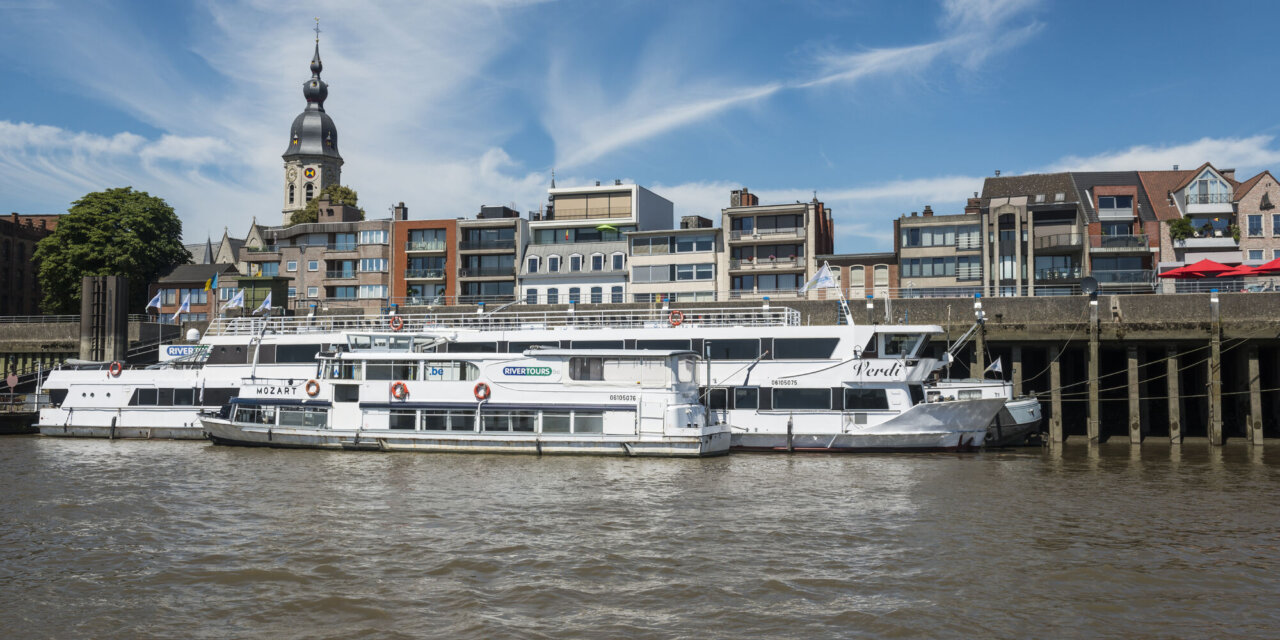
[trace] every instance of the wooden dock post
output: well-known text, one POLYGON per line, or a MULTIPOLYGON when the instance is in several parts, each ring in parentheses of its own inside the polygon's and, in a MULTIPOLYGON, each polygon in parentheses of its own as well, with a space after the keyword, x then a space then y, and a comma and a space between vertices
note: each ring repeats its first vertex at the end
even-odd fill
POLYGON ((1051 418, 1049 426, 1051 442, 1060 443, 1065 440, 1063 426, 1061 385, 1062 381, 1060 355, 1061 357, 1061 347, 1055 344, 1049 348, 1050 370, 1051 418))
POLYGON ((1090 443, 1096 443, 1100 441, 1100 427, 1099 374, 1100 344, 1099 333, 1098 302, 1095 298, 1089 301, 1089 347, 1087 367, 1088 389, 1088 401, 1087 436, 1090 443))
POLYGON ((1166 351, 1166 373, 1169 434, 1170 442, 1176 444, 1181 443, 1182 438, 1181 427, 1181 407, 1178 348, 1170 346, 1166 351))
POLYGON ((1208 434, 1211 445, 1220 445, 1224 444, 1223 427, 1222 384, 1221 355, 1221 333, 1219 307, 1219 300, 1216 291, 1210 294, 1211 333, 1210 340, 1210 358, 1208 364, 1208 403, 1209 407, 1208 424, 1208 434))
POLYGON ((1247 432, 1250 442, 1254 445, 1263 445, 1263 430, 1259 354, 1259 347, 1255 344, 1250 344, 1247 348, 1247 375, 1249 386, 1249 403, 1250 408, 1248 417, 1247 432))
POLYGON ((1127 346, 1127 380, 1129 413, 1128 428, 1129 437, 1131 445, 1140 445, 1142 438, 1142 421, 1139 376, 1139 354, 1137 346, 1127 346))
POLYGON ((1022 347, 1018 345, 1014 345, 1011 349, 1011 360, 1013 393, 1015 397, 1023 395, 1023 377, 1022 364, 1023 360, 1022 347))

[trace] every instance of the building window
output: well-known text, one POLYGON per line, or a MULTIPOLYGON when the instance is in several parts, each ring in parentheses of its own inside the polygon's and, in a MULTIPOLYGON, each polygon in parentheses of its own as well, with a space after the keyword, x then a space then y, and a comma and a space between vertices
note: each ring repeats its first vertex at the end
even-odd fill
POLYGON ((561 258, 557 255, 552 255, 548 257, 548 273, 560 272, 560 264, 561 258))
POLYGON ((697 280, 710 280, 714 278, 714 271, 713 264, 708 263, 702 264, 688 264, 676 265, 676 281, 697 280))
POLYGON ((547 288, 547 304, 558 304, 558 288, 547 288))
POLYGON ((611 289, 611 302, 617 304, 621 304, 624 300, 623 286, 613 286, 611 289))
POLYGON ((387 269, 387 260, 384 258, 365 258, 360 260, 360 271, 365 272, 385 272, 387 269))
POLYGON ((296 272, 298 264, 297 261, 288 261, 286 264, 286 272, 296 272))
POLYGON ((307 288, 307 294, 308 298, 318 298, 319 294, 319 289, 315 286, 311 286, 307 288))
POLYGON ((279 270, 279 262, 267 262, 265 263, 254 263, 255 269, 250 269, 257 275, 267 277, 273 277, 278 276, 279 270))
POLYGON ((615 253, 612 257, 612 269, 615 271, 619 271, 623 270, 624 266, 624 254, 620 253, 615 253))
POLYGON ((580 289, 577 287, 571 287, 568 291, 568 301, 571 305, 580 302, 580 289))
POLYGON ((366 299, 381 299, 386 297, 387 291, 386 285, 360 285, 358 293, 359 298, 366 299))
POLYGON ((357 287, 353 286, 336 286, 334 287, 329 287, 329 292, 327 297, 334 299, 355 299, 357 296, 357 287))
POLYGON ((1260 261, 1264 259, 1264 250, 1259 249, 1257 250, 1248 250, 1248 260, 1253 261, 1260 261))
POLYGON ((599 304, 603 302, 603 291, 602 287, 592 287, 590 291, 590 302, 594 304, 599 304))
POLYGON ((603 254, 593 254, 591 257, 591 271, 603 271, 604 267, 604 258, 603 254))
POLYGON ((314 189, 313 184, 309 183, 305 185, 305 202, 309 203, 313 198, 314 189))
POLYGON ((532 305, 537 304, 538 294, 537 289, 531 288, 526 291, 526 304, 532 305))
POLYGON ((359 244, 387 244, 387 230, 363 230, 359 232, 359 244))
POLYGON ((654 265, 652 266, 633 266, 632 281, 638 283, 661 282, 666 282, 671 281, 671 267, 668 265, 654 265))
POLYGON ((582 256, 578 255, 571 255, 570 258, 570 272, 577 272, 581 271, 582 261, 582 256))
POLYGON ((291 299, 296 298, 297 292, 296 287, 290 286, 287 290, 287 297, 291 299))
POLYGON ((311 272, 319 271, 319 261, 315 260, 309 260, 307 270, 311 272))
POLYGON ((539 259, 536 257, 530 257, 527 261, 527 272, 530 274, 536 274, 538 271, 539 263, 539 259))
POLYGON ((1258 214, 1256 215, 1248 215, 1247 217, 1248 237, 1259 237, 1263 236, 1263 224, 1262 215, 1258 214))
POLYGON ((295 190, 296 192, 295 186, 291 184, 288 191, 288 200, 289 204, 295 204, 295 190))
POLYGON ((1280 236, 1280 214, 1272 214, 1272 236, 1280 236))
POLYGON ((714 243, 714 236, 708 235, 702 235, 698 236, 677 236, 675 244, 677 253, 694 252, 704 252, 711 251, 714 243))
POLYGON ((889 284, 889 269, 888 265, 875 265, 873 271, 874 285, 877 287, 887 287, 889 284))
POLYGON ((1127 195, 1121 196, 1099 196, 1098 201, 1098 210, 1133 210, 1133 196, 1127 195))

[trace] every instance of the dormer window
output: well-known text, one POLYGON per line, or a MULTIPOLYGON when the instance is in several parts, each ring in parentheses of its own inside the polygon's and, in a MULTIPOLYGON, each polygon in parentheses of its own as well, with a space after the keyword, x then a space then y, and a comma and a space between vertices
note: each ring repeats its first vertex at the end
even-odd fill
POLYGON ((1230 189, 1226 182, 1221 179, 1212 171, 1207 169, 1188 185, 1186 191, 1188 204, 1222 204, 1230 202, 1230 189))
POLYGON ((547 258, 548 266, 548 272, 553 273, 560 271, 560 264, 561 258, 557 255, 552 255, 547 258))
POLYGON ((1045 201, 1045 194, 1037 194, 1034 199, 1035 204, 1036 203, 1044 203, 1045 201))
POLYGON ((1065 192, 1059 192, 1055 194, 1054 202, 1065 202, 1065 192))

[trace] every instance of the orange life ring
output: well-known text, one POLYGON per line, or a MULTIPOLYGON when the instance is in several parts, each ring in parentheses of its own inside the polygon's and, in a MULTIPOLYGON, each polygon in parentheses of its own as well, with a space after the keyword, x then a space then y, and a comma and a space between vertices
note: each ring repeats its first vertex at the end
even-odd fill
POLYGON ((305 391, 307 395, 311 397, 315 397, 319 393, 320 389, 320 385, 316 380, 312 379, 307 382, 305 386, 305 391))
POLYGON ((403 319, 399 316, 392 316, 389 322, 390 328, 394 331, 399 331, 403 329, 404 323, 403 319))
POLYGON ((109 375, 113 377, 118 377, 121 373, 123 369, 123 364, 119 361, 115 361, 110 364, 109 369, 109 375))
POLYGON ((402 400, 406 398, 409 394, 406 384, 402 381, 397 381, 391 385, 391 393, 394 398, 402 400))
POLYGON ((479 401, 485 401, 489 399, 491 395, 490 387, 485 382, 481 382, 476 384, 473 391, 475 398, 479 401))
POLYGON ((684 321, 684 315, 681 311, 677 310, 673 311, 669 314, 669 322, 671 326, 679 326, 684 321))

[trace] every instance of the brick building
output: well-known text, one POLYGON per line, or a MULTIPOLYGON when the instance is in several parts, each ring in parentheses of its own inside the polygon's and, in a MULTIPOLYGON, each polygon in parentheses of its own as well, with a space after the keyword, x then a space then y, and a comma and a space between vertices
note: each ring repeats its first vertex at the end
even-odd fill
POLYGON ((38 266, 32 261, 38 242, 51 234, 56 227, 59 219, 59 215, 22 215, 12 212, 8 218, 0 219, 0 315, 40 315, 41 292, 38 280, 38 266))

